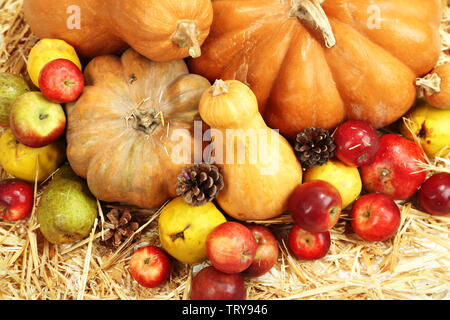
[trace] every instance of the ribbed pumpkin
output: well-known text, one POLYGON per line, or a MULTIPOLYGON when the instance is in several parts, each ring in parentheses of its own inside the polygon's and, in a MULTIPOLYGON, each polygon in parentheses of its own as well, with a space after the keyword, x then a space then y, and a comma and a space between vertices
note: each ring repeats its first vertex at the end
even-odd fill
POLYGON ((183 58, 190 55, 195 57, 200 55, 200 47, 209 33, 209 29, 212 22, 212 8, 210 0, 191 0, 187 1, 173 0, 39 0, 24 0, 23 8, 26 20, 35 35, 41 38, 55 38, 64 40, 73 46, 81 56, 88 58, 111 53, 121 54, 129 45, 147 58, 157 61, 169 61, 183 58))
POLYGON ((260 111, 268 125, 278 130, 292 140, 298 132, 307 127, 333 128, 345 119, 365 119, 377 128, 390 124, 403 115, 412 105, 416 97, 415 78, 432 70, 438 60, 441 44, 439 33, 442 10, 439 0, 295 0, 291 1, 269 0, 213 0, 214 18, 210 34, 202 48, 202 56, 189 62, 191 71, 205 76, 212 82, 216 79, 236 79, 249 85, 257 97, 260 111))
POLYGON ((110 202, 120 202, 144 208, 155 208, 176 195, 175 187, 177 174, 193 159, 194 137, 194 120, 199 120, 198 105, 202 92, 211 85, 206 79, 198 75, 189 74, 184 60, 177 60, 170 62, 153 62, 136 53, 133 49, 128 49, 121 57, 111 56, 102 56, 94 58, 85 69, 86 86, 80 98, 74 103, 67 105, 68 123, 67 136, 67 155, 71 166, 76 173, 86 179, 90 190, 98 199, 110 202))

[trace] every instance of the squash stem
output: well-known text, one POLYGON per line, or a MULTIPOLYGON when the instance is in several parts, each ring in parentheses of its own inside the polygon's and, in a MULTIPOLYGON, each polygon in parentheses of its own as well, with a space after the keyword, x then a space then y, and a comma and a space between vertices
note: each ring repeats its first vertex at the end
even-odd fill
POLYGON ((295 17, 304 22, 319 30, 323 37, 327 48, 331 48, 337 43, 327 16, 321 6, 324 1, 322 0, 292 0, 291 4, 291 8, 289 12, 289 16, 295 17))
POLYGON ((429 74, 422 78, 417 78, 416 83, 417 87, 424 90, 428 96, 432 96, 432 95, 440 92, 441 90, 441 79, 438 74, 434 73, 430 74, 429 74))
POLYGON ((175 32, 171 35, 171 40, 177 44, 180 48, 184 48, 189 47, 189 54, 192 58, 196 58, 201 55, 201 51, 200 46, 198 41, 198 37, 199 33, 197 25, 197 21, 193 20, 178 20, 175 32))
POLYGON ((229 92, 229 83, 226 82, 220 79, 217 79, 214 83, 212 87, 212 96, 215 97, 220 95, 225 94, 229 92))

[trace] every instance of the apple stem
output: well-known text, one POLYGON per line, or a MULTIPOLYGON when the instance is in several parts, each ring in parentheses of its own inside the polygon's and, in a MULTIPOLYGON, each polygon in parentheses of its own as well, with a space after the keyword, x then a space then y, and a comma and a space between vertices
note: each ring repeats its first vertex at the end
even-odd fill
POLYGON ((339 208, 333 207, 332 207, 330 211, 330 216, 332 217, 339 212, 339 208))
POLYGON ((39 120, 43 120, 49 117, 49 115, 47 114, 40 114, 39 116, 39 120))
POLYGON ((152 260, 153 262, 153 256, 147 258, 145 258, 143 263, 145 264, 143 265, 147 265, 151 264, 152 260))
POLYGON ((390 173, 391 172, 387 169, 382 169, 381 174, 382 178, 388 177, 390 173))

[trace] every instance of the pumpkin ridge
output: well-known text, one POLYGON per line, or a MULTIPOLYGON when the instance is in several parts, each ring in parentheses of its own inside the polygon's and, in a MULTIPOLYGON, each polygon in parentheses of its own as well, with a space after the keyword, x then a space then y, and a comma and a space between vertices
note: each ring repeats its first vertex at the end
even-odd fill
MULTIPOLYGON (((355 99, 354 95, 350 96, 346 83, 342 84, 340 79, 336 74, 340 69, 330 62, 335 59, 332 51, 326 51, 325 57, 331 71, 339 93, 346 97, 344 106, 346 110, 347 118, 355 118, 362 119, 366 118, 376 128, 390 124, 407 111, 412 104, 416 96, 416 89, 414 85, 415 76, 412 70, 400 60, 382 47, 370 39, 366 37, 351 26, 331 18, 332 25, 336 26, 339 24, 345 28, 349 29, 357 35, 360 40, 365 41, 359 46, 359 50, 363 49, 362 44, 366 49, 368 44, 383 54, 382 58, 385 62, 386 58, 391 59, 391 66, 394 62, 398 67, 401 66, 403 70, 395 69, 395 73, 392 72, 393 68, 391 68, 391 79, 393 74, 395 77, 409 73, 411 77, 411 86, 407 85, 414 90, 414 95, 412 91, 407 103, 394 105, 392 101, 383 101, 379 100, 377 106, 370 105, 369 97, 355 97, 359 100, 364 101, 364 104, 357 105, 353 103, 355 99), (355 112, 355 108, 360 108, 361 110, 355 112), (389 109, 385 108, 389 105, 389 109), (378 113, 383 111, 383 114, 378 113)), ((368 68, 376 62, 370 59, 360 74, 366 74, 368 68)), ((359 76, 358 81, 364 86, 363 78, 359 76)), ((384 92, 386 90, 375 90, 372 83, 371 90, 384 92)), ((350 39, 349 32, 346 32, 345 38, 350 39)), ((408 90, 402 90, 403 95, 406 96, 408 90)), ((395 97, 389 96, 382 99, 391 99, 395 97)), ((402 83, 396 82, 397 86, 402 83)), ((348 78, 341 81, 348 81, 348 78)), ((336 47, 331 50, 337 50, 336 47)), ((349 67, 345 70, 351 70, 349 67)), ((366 82, 371 79, 365 79, 366 82)), ((340 34, 339 30, 336 34, 340 34)), ((340 68, 344 67, 340 64, 340 68)), ((377 79, 381 76, 377 75, 377 79)), ((354 84, 351 88, 355 88, 354 84)), ((348 51, 348 44, 346 48, 348 51)), ((379 57, 377 52, 377 59, 379 57)), ((353 42, 356 40, 351 40, 353 42)))
MULTIPOLYGON (((274 20, 272 28, 272 33, 278 33, 280 28, 276 27, 293 19, 288 16, 288 12, 289 6, 286 6, 286 12, 281 13, 277 12, 273 15, 268 14, 265 12, 263 16, 250 22, 247 26, 240 26, 239 29, 231 29, 221 35, 221 38, 227 38, 232 39, 237 37, 242 38, 244 42, 247 37, 247 34, 250 34, 255 48, 259 45, 262 38, 268 39, 270 42, 270 36, 266 37, 263 30, 260 29, 269 23, 263 23, 268 20, 272 19, 276 16, 284 17, 283 21, 278 20, 274 20), (257 34, 260 33, 256 38, 255 34, 257 34)), ((222 78, 226 80, 223 76, 226 71, 228 65, 232 65, 235 60, 241 58, 243 50, 249 51, 245 45, 240 47, 231 56, 227 57, 227 61, 221 64, 222 66, 218 75, 215 79, 208 79, 212 82, 218 78, 222 78)), ((212 33, 205 43, 210 43, 215 40, 214 33, 212 33)), ((191 61, 195 63, 195 59, 191 61)), ((244 80, 243 82, 247 84, 244 80)))
MULTIPOLYGON (((404 63, 404 62, 389 51, 379 44, 371 39, 370 38, 367 34, 363 32, 344 22, 342 22, 338 19, 333 18, 332 21, 338 21, 356 33, 362 38, 367 39, 370 43, 372 45, 383 51, 388 55, 392 56, 398 63, 402 64, 405 68, 410 69, 408 65, 404 63)), ((324 56, 327 57, 327 55, 324 56)))
MULTIPOLYGON (((254 43, 251 48, 252 49, 248 49, 248 47, 243 46, 234 53, 230 59, 228 64, 225 63, 222 68, 220 74, 222 75, 227 72, 227 69, 229 65, 233 65, 234 62, 238 60, 248 60, 245 57, 246 52, 250 51, 258 46, 259 42, 265 36, 261 34, 261 35, 255 38, 254 39, 254 43)), ((240 79, 242 82, 248 85, 247 79, 240 79)), ((227 80, 226 77, 220 77, 225 79, 223 80, 227 80)), ((244 29, 243 34, 247 33, 244 29)), ((255 28, 255 34, 257 29, 256 30, 255 28)), ((242 64, 239 65, 242 66, 242 64)))
MULTIPOLYGON (((239 67, 237 71, 241 70, 242 66, 246 65, 247 70, 244 78, 236 73, 233 76, 227 75, 227 65, 221 72, 221 77, 223 80, 234 79, 238 80, 249 86, 248 77, 249 66, 255 67, 256 63, 248 62, 248 52, 259 52, 261 48, 272 41, 272 36, 264 34, 264 30, 259 30, 260 34, 256 37, 256 31, 252 35, 252 41, 253 45, 250 50, 248 47, 242 47, 234 56, 228 66, 233 66, 238 61, 239 67)), ((282 21, 274 22, 270 29, 270 34, 279 34, 283 25, 289 25, 283 39, 289 36, 289 33, 293 33, 297 27, 296 23, 299 21, 294 21, 286 15, 286 18, 282 21)), ((260 112, 264 114, 265 104, 259 103, 260 112)), ((285 45, 284 56, 289 49, 289 44, 285 45)), ((281 50, 280 43, 277 43, 277 52, 281 50)), ((293 35, 290 35, 289 43, 291 43, 293 35)), ((276 78, 280 71, 278 67, 276 78)), ((285 61, 281 58, 282 63, 285 61)), ((271 87, 274 85, 272 82, 271 87)))
MULTIPOLYGON (((396 58, 406 66, 412 70, 413 70, 416 76, 426 73, 436 64, 440 50, 436 50, 435 58, 431 59, 426 68, 421 68, 420 73, 418 70, 417 61, 413 62, 409 61, 411 57, 405 57, 399 56, 405 52, 395 52, 399 50, 399 48, 389 46, 394 42, 383 43, 381 39, 377 39, 377 34, 370 32, 370 28, 365 25, 355 15, 355 10, 348 9, 348 2, 345 2, 346 13, 341 16, 336 12, 325 5, 324 10, 329 18, 340 22, 353 29, 354 31, 359 33, 362 37, 366 38, 396 58), (350 19, 346 19, 348 16, 350 19)), ((391 10, 387 13, 383 11, 383 20, 393 20, 393 19, 401 21, 406 20, 404 24, 411 28, 412 26, 411 20, 415 21, 421 25, 415 27, 415 32, 421 32, 425 26, 428 27, 431 34, 434 28, 439 28, 440 20, 434 26, 432 22, 426 20, 420 15, 412 16, 391 8, 391 10)), ((438 33, 436 34, 436 43, 439 43, 439 48, 441 41, 438 33)), ((413 43, 412 46, 413 49, 417 48, 421 44, 413 43)), ((434 47, 428 44, 427 49, 434 47)), ((417 56, 414 57, 416 60, 417 56)), ((332 6, 333 4, 328 5, 332 6)))
MULTIPOLYGON (((343 109, 343 100, 337 88, 331 71, 325 58, 325 51, 330 49, 323 49, 323 44, 308 29, 303 27, 292 40, 293 44, 289 48, 284 61, 285 66, 279 69, 279 77, 273 87, 269 97, 268 105, 269 107, 263 115, 266 122, 273 128, 277 127, 287 139, 293 141, 298 132, 305 128, 302 118, 309 117, 308 126, 315 126, 319 121, 324 128, 329 127, 324 123, 330 123, 330 119, 326 120, 328 121, 317 119, 316 110, 312 105, 317 102, 321 108, 319 117, 324 116, 336 109, 343 109), (296 80, 289 77, 289 68, 298 69, 312 67, 313 71, 308 72, 307 70, 301 74, 302 78, 309 73, 310 77, 314 77, 315 84, 310 90, 304 91, 308 88, 302 88, 301 93, 308 96, 301 96, 298 101, 288 101, 285 99, 287 91, 285 84, 296 80), (324 65, 317 65, 316 60, 303 67, 301 66, 305 63, 302 59, 303 55, 308 56, 303 58, 307 60, 307 57, 321 57, 324 65), (324 89, 329 90, 325 96, 333 96, 339 103, 332 104, 326 99, 317 99, 316 95, 326 91, 324 89), (283 110, 288 103, 291 106, 286 113, 283 110), (328 77, 324 76, 319 76, 327 69, 328 77), (321 77, 329 80, 327 81, 322 81, 321 77), (319 51, 314 54, 311 50, 319 51), (314 48, 310 48, 313 43, 314 48), (280 97, 283 101, 279 101, 280 97), (288 128, 286 131, 286 124, 288 128)), ((335 117, 331 121, 335 122, 343 120, 335 117)), ((298 93, 292 92, 292 94, 300 94, 298 93)), ((287 93, 287 97, 292 96, 287 93)))
MULTIPOLYGON (((299 35, 299 33, 301 29, 294 28, 293 33, 294 33, 291 37, 289 44, 286 49, 281 63, 278 69, 276 76, 272 82, 268 96, 264 105, 261 104, 259 107, 260 112, 264 119, 266 117, 268 112, 271 108, 270 101, 270 96, 271 96, 273 92, 275 87, 280 83, 278 80, 280 76, 281 72, 285 67, 286 61, 285 57, 286 57, 289 51, 292 47, 291 44, 299 35), (267 105, 269 105, 269 108, 267 108, 267 105)), ((303 32, 304 31, 309 33, 308 29, 303 28, 303 32)))
MULTIPOLYGON (((220 37, 227 36, 231 33, 235 33, 239 32, 243 30, 247 30, 251 25, 258 24, 263 24, 263 22, 268 19, 273 19, 278 16, 285 17, 290 20, 291 19, 288 15, 289 5, 285 4, 285 10, 281 11, 278 6, 278 5, 274 7, 279 11, 273 11, 273 14, 267 10, 268 5, 272 5, 272 1, 264 1, 266 3, 259 5, 261 6, 257 9, 262 12, 260 17, 253 19, 247 19, 244 23, 248 22, 249 23, 244 25, 240 24, 235 28, 229 28, 226 32, 220 33, 220 37)), ((213 0, 213 4, 216 6, 220 6, 222 4, 226 4, 227 2, 232 3, 237 1, 229 0, 225 0, 221 1, 213 0)), ((213 29, 208 37, 211 40, 215 40, 216 36, 214 32, 214 27, 213 29)), ((256 10, 254 3, 250 6, 246 6, 247 9, 256 10)), ((262 1, 258 1, 259 3, 264 2, 262 1)), ((214 25, 214 18, 213 23, 214 25)), ((229 14, 229 12, 226 13, 229 14)))

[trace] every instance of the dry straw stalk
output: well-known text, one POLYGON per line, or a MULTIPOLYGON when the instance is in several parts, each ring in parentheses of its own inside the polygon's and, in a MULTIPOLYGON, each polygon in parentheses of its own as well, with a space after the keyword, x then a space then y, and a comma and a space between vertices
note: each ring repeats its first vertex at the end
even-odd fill
MULTIPOLYGON (((286 234, 293 222, 287 214, 270 221, 256 221, 271 228, 279 239, 280 249, 279 260, 271 272, 258 278, 247 279, 247 299, 449 299, 450 277, 450 267, 449 217, 433 217, 416 209, 415 203, 399 203, 402 211, 402 222, 396 237, 384 242, 370 243, 361 240, 348 227, 349 222, 345 212, 340 222, 331 230, 332 244, 327 256, 319 261, 306 262, 295 259, 286 245, 286 234)), ((206 264, 193 266, 174 262, 170 279, 163 287, 148 289, 140 286, 132 279, 128 269, 128 260, 135 249, 141 246, 151 244, 159 245, 157 220, 160 210, 147 217, 140 240, 133 244, 126 242, 114 252, 101 246, 97 242, 105 230, 97 233, 93 231, 88 238, 75 244, 55 246, 47 242, 40 233, 35 214, 31 219, 16 223, 0 221, 0 299, 83 299, 87 300, 124 299, 188 299, 190 286, 193 275, 206 264)), ((23 75, 28 80, 26 69, 27 54, 38 39, 32 34, 21 13, 22 0, 3 0, 0 4, 0 71, 23 75)), ((449 61, 449 40, 450 12, 447 4, 444 0, 445 10, 442 26, 443 51, 439 64, 449 61)), ((429 173, 450 170, 450 160, 440 158, 423 164, 423 168, 429 173)), ((44 188, 44 184, 35 187, 37 202, 44 188)), ((149 213, 145 210, 131 208, 135 214, 149 213)), ((9 177, 0 167, 0 179, 9 177)), ((98 225, 102 226, 103 215, 100 209, 98 225)))

